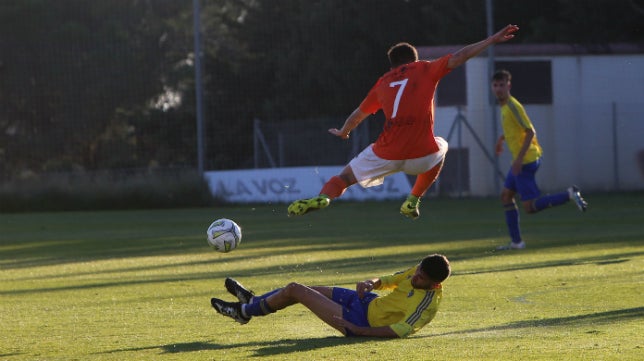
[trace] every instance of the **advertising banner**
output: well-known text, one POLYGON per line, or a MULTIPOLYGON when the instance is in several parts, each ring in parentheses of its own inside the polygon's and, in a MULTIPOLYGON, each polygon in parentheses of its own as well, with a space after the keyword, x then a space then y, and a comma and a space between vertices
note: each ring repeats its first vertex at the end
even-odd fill
MULTIPOLYGON (((231 203, 260 203, 267 202, 288 203, 301 198, 309 198, 317 195, 326 181, 341 172, 343 166, 326 166, 322 167, 302 167, 280 168, 216 171, 206 171, 204 175, 213 194, 217 197, 231 203)), ((345 200, 371 200, 404 199, 411 190, 411 184, 407 177, 404 173, 396 173, 385 178, 384 185, 368 188, 363 188, 358 184, 349 187, 341 198, 345 200)))

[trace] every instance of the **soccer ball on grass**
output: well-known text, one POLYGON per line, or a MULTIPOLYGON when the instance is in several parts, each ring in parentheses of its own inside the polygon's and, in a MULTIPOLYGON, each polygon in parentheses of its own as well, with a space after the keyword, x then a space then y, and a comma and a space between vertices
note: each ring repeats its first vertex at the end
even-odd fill
POLYGON ((242 236, 240 227, 232 220, 226 218, 222 218, 214 221, 207 229, 207 241, 210 246, 217 251, 225 253, 234 250, 240 244, 242 236))

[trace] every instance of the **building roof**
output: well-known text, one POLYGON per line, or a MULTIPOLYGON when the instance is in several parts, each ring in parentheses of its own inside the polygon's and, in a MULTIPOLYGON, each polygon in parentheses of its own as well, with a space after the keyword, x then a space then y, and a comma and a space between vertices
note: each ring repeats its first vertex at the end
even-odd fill
MULTIPOLYGON (((612 44, 589 44, 585 45, 579 44, 503 44, 494 46, 495 56, 554 56, 577 55, 601 55, 634 54, 644 54, 644 44, 626 43, 616 43, 612 44)), ((445 46, 421 46, 417 48, 419 54, 419 58, 424 59, 436 58, 446 54, 453 53, 465 45, 447 45, 445 46)), ((488 52, 484 52, 479 55, 484 56, 488 52)))

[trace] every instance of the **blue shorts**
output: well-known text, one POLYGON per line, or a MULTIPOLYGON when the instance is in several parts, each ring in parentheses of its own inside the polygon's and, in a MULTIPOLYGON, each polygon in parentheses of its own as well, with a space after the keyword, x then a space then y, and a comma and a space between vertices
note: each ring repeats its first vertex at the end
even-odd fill
POLYGON ((535 175, 541 163, 541 159, 537 159, 535 162, 529 163, 523 165, 519 174, 517 175, 512 174, 512 169, 508 172, 505 180, 504 187, 517 193, 521 196, 521 200, 524 201, 535 199, 540 196, 540 191, 536 183, 535 175))
MULTIPOLYGON (((342 306, 343 312, 343 319, 361 327, 370 327, 367 316, 368 304, 375 298, 379 296, 373 292, 366 293, 362 299, 358 297, 358 293, 354 290, 344 288, 334 287, 332 293, 332 300, 342 306)), ((346 330, 348 336, 355 336, 348 330, 346 330)))

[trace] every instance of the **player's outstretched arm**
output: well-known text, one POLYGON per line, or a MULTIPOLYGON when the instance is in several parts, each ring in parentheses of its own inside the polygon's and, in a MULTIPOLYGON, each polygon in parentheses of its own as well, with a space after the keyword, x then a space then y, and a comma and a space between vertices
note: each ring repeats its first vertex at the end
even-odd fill
POLYGON ((471 58, 476 56, 487 48, 492 45, 510 40, 515 36, 514 33, 519 30, 519 26, 510 24, 505 27, 493 35, 483 40, 473 44, 468 45, 454 53, 448 62, 447 67, 453 69, 463 64, 471 58))
POLYGON ((349 116, 345 121, 345 122, 341 129, 333 128, 329 129, 328 132, 343 139, 348 139, 350 132, 358 126, 368 115, 368 113, 362 112, 358 106, 349 116))

